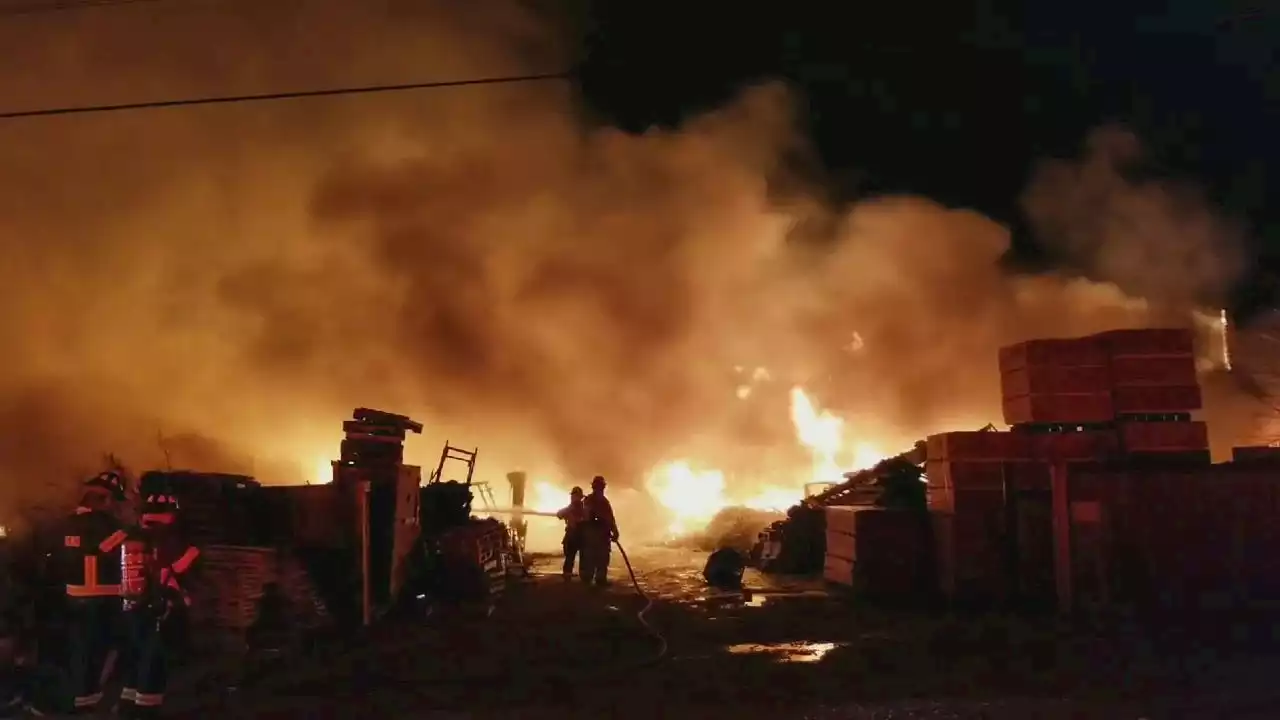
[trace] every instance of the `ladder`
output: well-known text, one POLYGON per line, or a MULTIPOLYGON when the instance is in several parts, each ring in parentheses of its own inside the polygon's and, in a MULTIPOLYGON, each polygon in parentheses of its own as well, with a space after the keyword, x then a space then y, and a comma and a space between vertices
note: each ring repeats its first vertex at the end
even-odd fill
POLYGON ((450 460, 460 461, 466 464, 467 468, 466 477, 466 484, 469 488, 472 484, 476 460, 478 453, 478 447, 470 451, 452 446, 446 440, 437 468, 431 475, 429 479, 429 483, 438 483, 443 481, 443 472, 446 462, 450 460))
POLYGON ((475 492, 477 497, 481 500, 484 509, 491 510, 497 507, 490 485, 487 481, 472 482, 472 487, 475 492))

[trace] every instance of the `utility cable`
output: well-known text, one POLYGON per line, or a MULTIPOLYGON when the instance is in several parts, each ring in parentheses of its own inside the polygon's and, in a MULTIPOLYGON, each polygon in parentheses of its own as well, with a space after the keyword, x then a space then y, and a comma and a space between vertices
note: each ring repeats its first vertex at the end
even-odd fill
POLYGON ((10 120, 30 118, 215 105, 226 105, 314 98, 361 95, 493 85, 525 83, 553 80, 564 80, 573 77, 569 72, 502 76, 454 80, 396 84, 361 86, 229 96, 216 96, 116 104, 75 106, 0 112, 0 120, 10 120))

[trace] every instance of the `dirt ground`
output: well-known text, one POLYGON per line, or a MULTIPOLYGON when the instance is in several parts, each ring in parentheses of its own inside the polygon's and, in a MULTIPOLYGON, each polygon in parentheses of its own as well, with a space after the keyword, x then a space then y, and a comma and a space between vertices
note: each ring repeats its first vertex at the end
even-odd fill
POLYGON ((171 689, 174 715, 193 718, 548 718, 871 718, 1100 718, 1280 718, 1280 653, 1275 653, 1276 624, 1256 623, 1191 634, 1185 629, 1087 631, 1048 619, 980 618, 866 607, 827 593, 813 581, 780 581, 749 573, 748 586, 757 590, 749 602, 732 602, 708 592, 699 577, 704 556, 682 550, 636 548, 631 555, 641 586, 655 601, 645 619, 665 641, 665 647, 635 616, 645 605, 616 556, 612 586, 601 591, 559 578, 557 557, 538 562, 535 578, 512 588, 490 615, 480 608, 434 612, 431 616, 385 624, 363 641, 316 650, 310 656, 260 660, 186 678, 171 689))

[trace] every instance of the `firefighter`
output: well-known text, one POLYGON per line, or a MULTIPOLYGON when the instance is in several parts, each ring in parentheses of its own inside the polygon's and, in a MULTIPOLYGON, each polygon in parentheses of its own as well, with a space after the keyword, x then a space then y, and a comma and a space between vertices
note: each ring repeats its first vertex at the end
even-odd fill
POLYGON ((92 714, 102 699, 101 684, 104 667, 112 646, 119 616, 120 568, 116 554, 128 536, 117 516, 118 506, 125 498, 124 484, 119 474, 106 471, 86 482, 80 503, 68 521, 63 539, 67 576, 66 584, 68 631, 67 678, 72 696, 70 704, 73 714, 92 714))
POLYGON ((555 516, 565 522, 565 530, 562 544, 564 552, 563 575, 565 581, 569 581, 573 575, 575 560, 582 548, 582 523, 585 518, 583 491, 581 487, 576 486, 571 489, 569 505, 557 512, 555 516))
POLYGON ((183 541, 173 527, 179 505, 171 495, 157 494, 147 497, 142 510, 140 527, 132 532, 121 548, 120 563, 122 569, 121 592, 126 632, 126 648, 122 654, 123 676, 120 709, 122 715, 135 718, 157 717, 160 713, 168 680, 167 649, 164 632, 179 610, 190 603, 181 581, 200 554, 198 549, 183 541))
POLYGON ((610 501, 605 496, 606 480, 601 476, 594 476, 591 485, 591 494, 585 498, 583 503, 585 519, 582 525, 582 556, 580 564, 580 571, 583 582, 600 586, 607 585, 607 574, 611 551, 611 543, 617 541, 620 536, 610 501))

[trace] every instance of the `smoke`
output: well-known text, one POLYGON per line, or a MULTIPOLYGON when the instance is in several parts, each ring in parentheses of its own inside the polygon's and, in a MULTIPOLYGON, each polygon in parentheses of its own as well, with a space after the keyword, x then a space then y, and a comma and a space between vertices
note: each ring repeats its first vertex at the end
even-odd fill
MULTIPOLYGON (((837 211, 805 193, 786 162, 802 146, 791 113, 797 98, 780 84, 752 88, 726 107, 671 131, 632 136, 584 121, 571 87, 554 83, 0 123, 0 244, 5 254, 0 328, 10 340, 0 382, 5 412, 0 457, 14 499, 28 497, 43 480, 77 473, 107 450, 136 467, 161 463, 156 431, 208 439, 172 460, 230 472, 295 462, 298 477, 336 449, 340 420, 357 404, 407 412, 429 424, 416 459, 428 464, 439 441, 481 446, 481 474, 497 478, 514 467, 586 477, 599 472, 625 487, 672 453, 699 452, 712 464, 756 456, 736 448, 790 443, 785 395, 792 381, 815 388, 822 403, 852 417, 853 432, 892 446, 932 431, 999 420, 995 351, 1000 344, 1034 336, 1078 333, 1149 322, 1159 305, 1186 301, 1182 288, 1219 289, 1230 279, 1211 212, 1167 199, 1164 187, 1130 185, 1092 159, 1045 172, 1104 189, 1062 194, 1035 182, 1027 203, 1047 235, 1128 288, 1062 277, 1006 278, 996 264, 1009 245, 1007 229, 976 213, 915 198, 879 198, 837 211), (1179 243, 1175 263, 1149 262, 1153 234, 1113 223, 1076 227, 1067 208, 1099 194, 1155 223, 1179 243), (740 401, 735 366, 769 368, 772 385, 740 401)), ((138 6, 0 24, 7 63, 42 71, 0 73, 0 97, 23 107, 542 72, 563 67, 565 44, 520 2, 391 4, 390 9, 352 3, 138 6)))
POLYGON ((1039 165, 1022 200, 1037 233, 1066 259, 1098 279, 1117 283, 1132 293, 1170 305, 1193 306, 1206 303, 1213 307, 1225 297, 1243 270, 1243 229, 1212 210, 1198 187, 1186 182, 1142 176, 1149 161, 1137 137, 1123 128, 1107 125, 1090 134, 1082 160, 1048 160, 1039 165))

